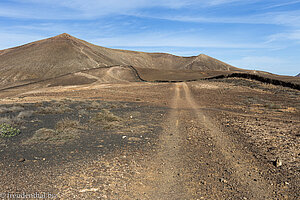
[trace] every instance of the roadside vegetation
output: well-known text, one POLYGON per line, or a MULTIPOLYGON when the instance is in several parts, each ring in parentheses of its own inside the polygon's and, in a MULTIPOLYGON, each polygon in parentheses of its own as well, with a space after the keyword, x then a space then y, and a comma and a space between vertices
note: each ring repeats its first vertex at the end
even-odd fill
POLYGON ((20 132, 20 130, 8 124, 4 123, 0 125, 0 136, 6 138, 13 137, 19 134, 20 132))
POLYGON ((99 125, 101 126, 102 125, 104 129, 110 129, 118 127, 120 127, 122 122, 122 119, 114 114, 108 110, 107 109, 103 109, 103 110, 99 112, 94 114, 90 120, 89 122, 92 124, 99 126, 99 125))
POLYGON ((35 132, 31 138, 24 142, 24 144, 46 143, 55 144, 62 144, 71 140, 78 139, 83 132, 84 126, 80 124, 80 122, 76 120, 72 120, 68 118, 66 118, 57 122, 54 129, 45 128, 41 128, 35 131, 35 132))

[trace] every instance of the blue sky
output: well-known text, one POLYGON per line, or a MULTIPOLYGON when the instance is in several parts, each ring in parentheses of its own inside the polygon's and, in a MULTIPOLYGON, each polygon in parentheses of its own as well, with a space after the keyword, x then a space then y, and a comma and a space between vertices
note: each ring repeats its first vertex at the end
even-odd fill
POLYGON ((0 49, 3 49, 46 38, 65 32, 79 38, 101 46, 151 52, 165 52, 183 56, 191 56, 203 53, 238 67, 249 69, 261 70, 284 75, 295 75, 300 73, 300 0, 176 0, 77 0, 1 0, 0 5, 0 49))

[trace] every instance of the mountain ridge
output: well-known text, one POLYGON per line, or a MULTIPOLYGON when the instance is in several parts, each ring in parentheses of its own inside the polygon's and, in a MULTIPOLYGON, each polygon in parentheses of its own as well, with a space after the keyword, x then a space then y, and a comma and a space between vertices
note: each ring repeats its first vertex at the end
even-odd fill
POLYGON ((64 33, 50 38, 40 40, 8 49, 0 50, 0 72, 2 76, 0 78, 0 83, 4 84, 11 83, 18 81, 33 80, 38 80, 56 77, 68 73, 88 69, 118 65, 129 65, 138 68, 143 68, 165 70, 212 70, 227 71, 240 69, 203 54, 197 56, 183 57, 165 53, 149 53, 136 51, 113 49, 95 45, 67 34, 68 33, 64 33))

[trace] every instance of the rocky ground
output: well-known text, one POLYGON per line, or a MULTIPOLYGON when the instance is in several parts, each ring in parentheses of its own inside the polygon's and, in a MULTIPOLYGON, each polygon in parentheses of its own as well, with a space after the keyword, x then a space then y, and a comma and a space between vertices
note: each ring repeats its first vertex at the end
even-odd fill
POLYGON ((54 194, 56 199, 273 199, 298 199, 300 170, 299 171, 300 92, 296 90, 264 84, 254 81, 234 78, 184 83, 140 83, 89 85, 45 88, 28 91, 17 89, 1 94, 0 124, 7 124, 21 131, 14 137, 0 137, 0 175, 1 179, 0 188, 1 197, 6 198, 8 194, 44 192, 54 194))

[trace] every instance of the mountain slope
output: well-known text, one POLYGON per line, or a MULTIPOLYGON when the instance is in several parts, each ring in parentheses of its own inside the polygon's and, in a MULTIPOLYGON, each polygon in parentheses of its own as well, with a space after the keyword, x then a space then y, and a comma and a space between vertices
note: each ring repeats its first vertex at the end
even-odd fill
MULTIPOLYGON (((73 37, 66 35, 61 35, 49 39, 43 40, 0 52, 0 68, 1 78, 8 82, 19 80, 34 79, 40 79, 49 78, 84 69, 97 67, 99 65, 89 56, 89 52, 84 54, 83 49, 89 50, 83 44, 73 37)), ((102 58, 103 65, 111 63, 102 58)))
POLYGON ((300 72, 297 76, 296 74, 296 77, 300 77, 300 72))
POLYGON ((185 69, 194 70, 234 70, 239 69, 210 57, 202 54, 198 56, 188 57, 182 57, 169 54, 159 53, 150 53, 113 49, 97 46, 64 33, 60 35, 47 39, 42 40, 17 47, 0 51, 0 84, 6 84, 13 83, 17 81, 24 81, 41 80, 79 71, 99 67, 119 65, 130 65, 139 68, 143 68, 169 70, 181 70, 185 69))

